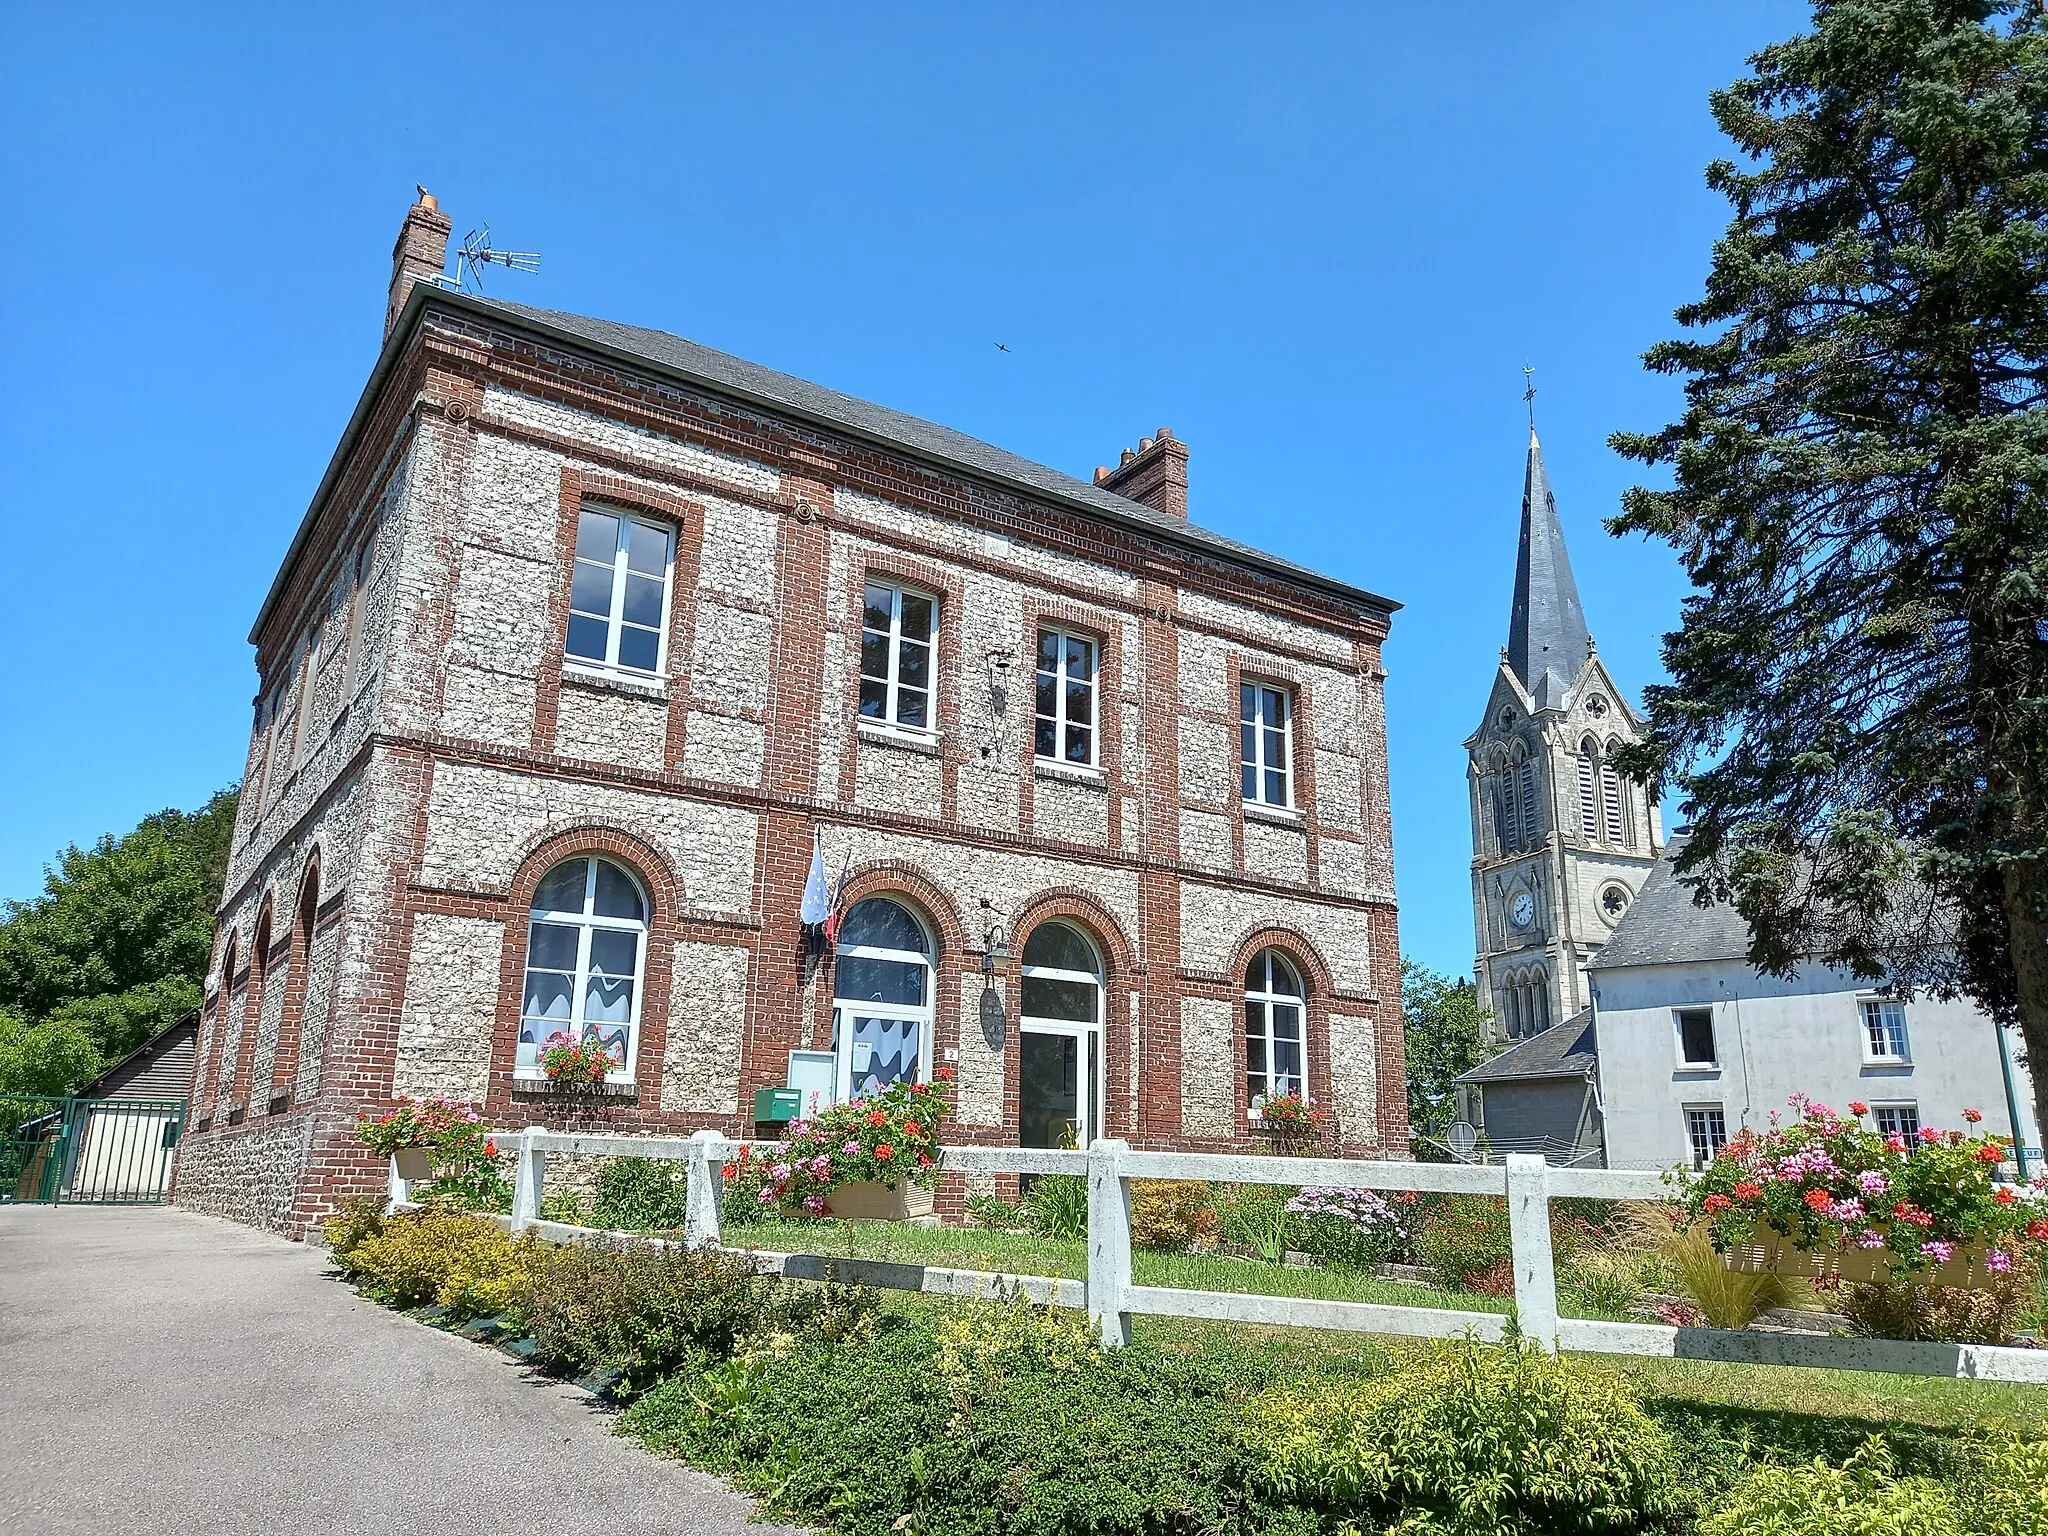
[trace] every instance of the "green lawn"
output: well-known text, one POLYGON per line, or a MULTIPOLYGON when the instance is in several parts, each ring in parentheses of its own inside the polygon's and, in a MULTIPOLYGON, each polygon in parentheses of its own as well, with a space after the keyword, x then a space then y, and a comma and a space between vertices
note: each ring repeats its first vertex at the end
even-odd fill
MULTIPOLYGON (((1668 1409, 1696 1411, 1724 1428, 1745 1426, 1774 1440, 1824 1431, 1828 1440, 1905 1425, 1941 1432, 1974 1427, 2014 1428, 2038 1433, 2048 1422, 2048 1388, 1877 1373, 1601 1355, 1601 1362, 1636 1379, 1651 1401, 1668 1409)), ((979 1228, 771 1220, 732 1228, 725 1234, 728 1245, 773 1251, 820 1253, 1013 1274, 1084 1279, 1085 1243, 979 1228)), ((1504 1299, 1398 1284, 1347 1271, 1291 1268, 1232 1258, 1140 1252, 1133 1256, 1137 1283, 1192 1289, 1505 1313, 1504 1299)), ((1315 1330, 1142 1317, 1133 1323, 1140 1337, 1197 1350, 1205 1339, 1233 1335, 1257 1337, 1264 1348, 1300 1359, 1303 1370, 1369 1374, 1384 1368, 1390 1351, 1417 1347, 1413 1342, 1315 1330)))

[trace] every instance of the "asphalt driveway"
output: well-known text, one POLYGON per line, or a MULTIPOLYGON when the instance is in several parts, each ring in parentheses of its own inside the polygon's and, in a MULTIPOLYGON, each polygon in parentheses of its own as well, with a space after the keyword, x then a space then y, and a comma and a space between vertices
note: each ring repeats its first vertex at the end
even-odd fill
POLYGON ((748 1524, 752 1503, 713 1479, 659 1459, 608 1433, 608 1420, 580 1391, 536 1377, 498 1353, 388 1313, 328 1277, 324 1252, 176 1209, 0 1206, 0 1532, 55 1536, 71 1533, 304 1533, 565 1536, 652 1532, 723 1536, 787 1530, 748 1524))

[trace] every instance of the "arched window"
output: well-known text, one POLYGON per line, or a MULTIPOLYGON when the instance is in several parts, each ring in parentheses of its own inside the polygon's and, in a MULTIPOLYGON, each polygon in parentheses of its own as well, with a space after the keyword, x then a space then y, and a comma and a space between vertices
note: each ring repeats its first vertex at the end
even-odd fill
POLYGON ((1582 829, 1583 835, 1589 840, 1598 839, 1600 830, 1596 783, 1598 774, 1603 770, 1597 759, 1597 750, 1594 742, 1589 739, 1582 743, 1576 758, 1582 829))
POLYGON ((836 1069, 836 1093, 840 1101, 861 1097, 899 1081, 916 1082, 927 1078, 930 1063, 933 980, 932 945, 925 927, 907 907, 887 897, 870 897, 854 905, 841 925, 835 954, 833 1046, 836 1069))
POLYGON ((556 865, 542 878, 532 901, 521 1022, 515 1057, 515 1076, 542 1077, 544 1052, 553 1047, 596 1041, 611 1055, 610 1081, 631 1081, 635 1072, 648 910, 646 899, 637 880, 624 867, 598 857, 577 857, 556 865))
POLYGON ((266 896, 257 921, 250 959, 250 974, 233 1069, 229 1123, 239 1123, 245 1118, 253 1084, 253 1060, 268 988, 273 927, 273 906, 266 896))
POLYGON ((212 1036, 209 1046, 209 1063, 205 1078, 200 1084, 201 1098, 195 1109, 206 1126, 210 1126, 222 1091, 221 1075, 224 1062, 226 1037, 234 1022, 231 1008, 234 978, 238 955, 238 934, 230 929, 224 948, 220 978, 214 1006, 212 1036))
POLYGON ((1056 919, 1034 927, 1024 947, 1021 988, 1019 1107, 1019 1145, 1030 1147, 1086 1146, 1100 1134, 1103 1065, 1101 1031, 1104 1015, 1103 968, 1096 945, 1080 928, 1056 919))
POLYGON ((1287 959, 1276 950, 1262 950, 1250 961, 1245 980, 1246 1053, 1248 1097, 1254 1111, 1265 1097, 1306 1093, 1306 1067, 1304 990, 1297 972, 1287 959))

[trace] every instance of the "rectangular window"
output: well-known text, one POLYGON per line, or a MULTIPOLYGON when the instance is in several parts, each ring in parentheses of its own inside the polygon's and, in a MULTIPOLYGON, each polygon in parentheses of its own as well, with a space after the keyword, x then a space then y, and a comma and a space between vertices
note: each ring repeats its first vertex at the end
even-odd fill
POLYGON ((1712 1008, 1678 1009, 1675 1014, 1681 1064, 1688 1066, 1713 1066, 1718 1064, 1712 1008))
POLYGON ((1909 1059, 1909 1047, 1903 1003, 1886 999, 1870 999, 1859 1002, 1865 1033, 1866 1061, 1904 1061, 1909 1059))
POLYGON ((1693 1169, 1704 1168, 1726 1144, 1727 1138, 1723 1108, 1720 1104, 1688 1106, 1684 1110, 1693 1169))
POLYGON ((1282 807, 1291 807, 1291 694, 1283 689, 1248 682, 1241 684, 1241 758, 1242 798, 1247 802, 1282 807))
POLYGON ((341 707, 346 708, 352 701, 359 685, 363 681, 364 633, 367 617, 364 611, 371 568, 376 545, 376 535, 373 529, 358 549, 353 565, 349 601, 348 626, 341 694, 341 707))
POLYGON ((294 735, 293 765, 295 769, 310 756, 313 746, 315 703, 318 691, 318 674, 322 659, 323 625, 317 622, 311 629, 305 648, 299 686, 300 692, 294 735))
POLYGON ((1920 1128, 1916 1102, 1888 1103, 1871 1105, 1874 1124, 1879 1134, 1885 1136, 1897 1135, 1909 1141, 1916 1137, 1920 1128))
POLYGON ((580 510, 572 579, 566 653, 570 660, 586 666, 643 674, 659 674, 663 668, 673 539, 668 528, 619 512, 587 507, 580 510))
POLYGON ((938 598, 904 588, 870 581, 865 587, 861 652, 860 717, 919 730, 932 730, 931 692, 934 674, 933 658, 939 606, 938 598))
POLYGON ((1040 758, 1090 766, 1096 762, 1096 646, 1093 641, 1061 630, 1041 629, 1038 634, 1036 668, 1035 754, 1040 758))
POLYGON ((1607 841, 1616 844, 1623 843, 1624 829, 1623 802, 1619 776, 1612 766, 1603 762, 1600 768, 1601 794, 1607 841))

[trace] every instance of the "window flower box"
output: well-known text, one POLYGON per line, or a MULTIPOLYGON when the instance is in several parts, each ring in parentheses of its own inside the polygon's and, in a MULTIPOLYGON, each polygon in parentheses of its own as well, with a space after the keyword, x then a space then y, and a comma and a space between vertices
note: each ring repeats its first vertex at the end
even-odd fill
MULTIPOLYGON (((1703 1224, 1727 1269, 1751 1272, 1767 1271, 1826 1281, 1988 1288, 2048 1245, 2048 1176, 2023 1188, 1999 1184, 1994 1176, 2010 1151, 2009 1138, 1924 1127, 1912 1136, 1882 1133, 1865 1122, 1870 1106, 1852 1102, 1845 1116, 1802 1095, 1793 1095, 1790 1124, 1774 1113, 1768 1131, 1744 1128, 1696 1172, 1673 1171, 1686 1215, 1703 1224)), ((1973 1126, 1983 1120, 1980 1111, 1966 1110, 1963 1117, 1973 1126)))
POLYGON ((931 1215, 934 1208, 934 1191, 906 1179, 891 1184, 870 1180, 855 1180, 835 1186, 826 1197, 829 1214, 836 1219, 872 1221, 905 1221, 931 1215))
POLYGON ((938 1082, 918 1084, 897 1081, 875 1094, 832 1106, 813 1119, 790 1122, 786 1141, 756 1156, 764 1171, 759 1202, 809 1215, 866 1220, 905 1220, 930 1213, 939 1147, 938 1124, 948 1107, 950 1069, 941 1068, 938 1082))

